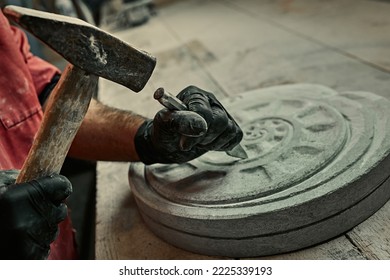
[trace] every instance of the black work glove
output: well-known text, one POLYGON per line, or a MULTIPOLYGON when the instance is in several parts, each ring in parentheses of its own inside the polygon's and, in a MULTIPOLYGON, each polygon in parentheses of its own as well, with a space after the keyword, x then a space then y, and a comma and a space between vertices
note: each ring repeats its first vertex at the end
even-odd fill
POLYGON ((58 230, 58 223, 64 220, 67 215, 67 206, 62 202, 71 194, 72 190, 71 184, 64 176, 56 175, 41 178, 26 183, 14 184, 18 172, 14 170, 0 171, 0 259, 47 259, 50 249, 50 243, 54 241, 57 236, 58 230))
POLYGON ((135 138, 135 144, 137 152, 142 162, 146 164, 161 163, 182 163, 193 159, 200 156, 210 150, 221 151, 228 151, 235 147, 241 141, 243 134, 238 125, 212 93, 207 92, 194 86, 189 86, 180 92, 177 97, 185 103, 189 110, 187 111, 172 111, 167 109, 163 109, 158 112, 153 120, 146 120, 141 126, 138 131, 135 138))

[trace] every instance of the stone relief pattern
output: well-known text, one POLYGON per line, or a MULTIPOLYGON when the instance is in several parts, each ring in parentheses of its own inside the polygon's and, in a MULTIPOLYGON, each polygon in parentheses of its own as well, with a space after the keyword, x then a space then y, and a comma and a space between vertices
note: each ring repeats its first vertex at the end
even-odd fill
MULTIPOLYGON (((177 230, 186 234, 217 238, 241 238, 255 247, 250 252, 273 253, 297 248, 318 242, 337 234, 361 221, 362 217, 373 213, 351 213, 344 227, 332 227, 311 240, 295 236, 299 232, 308 232, 318 225, 332 225, 332 217, 347 217, 346 210, 359 203, 382 186, 389 174, 383 172, 371 179, 371 174, 377 174, 377 168, 384 166, 390 167, 388 156, 390 149, 388 138, 390 129, 388 109, 390 102, 383 98, 370 93, 354 92, 340 94, 324 86, 303 84, 282 86, 256 90, 231 99, 225 100, 224 104, 233 115, 244 131, 244 138, 241 143, 249 157, 245 160, 239 160, 220 152, 210 152, 200 158, 181 165, 154 165, 145 167, 134 165, 130 170, 130 181, 140 207, 149 225, 156 230, 161 231, 161 226, 171 228, 165 238, 177 230), (287 233, 297 243, 277 249, 252 244, 247 240, 276 240, 287 233), (138 178, 132 182, 132 176, 138 178), (157 227, 156 221, 162 225, 157 227)), ((248 255, 239 249, 240 244, 232 255, 248 255)), ((378 207, 388 199, 382 196, 377 203, 378 207)))

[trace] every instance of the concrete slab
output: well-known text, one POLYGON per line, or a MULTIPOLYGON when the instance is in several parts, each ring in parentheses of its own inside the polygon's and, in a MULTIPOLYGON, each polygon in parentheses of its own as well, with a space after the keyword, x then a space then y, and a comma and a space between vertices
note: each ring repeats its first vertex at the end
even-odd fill
POLYGON ((299 249, 330 239, 352 228, 374 213, 388 200, 390 193, 388 178, 390 144, 387 140, 390 132, 390 114, 387 109, 390 104, 388 100, 374 94, 365 92, 346 92, 340 94, 326 87, 307 84, 299 84, 255 90, 224 101, 225 105, 243 129, 245 135, 242 144, 250 158, 243 160, 238 160, 219 152, 209 153, 187 164, 175 165, 154 165, 145 167, 141 164, 132 164, 129 171, 129 181, 144 220, 154 233, 174 245, 201 254, 235 257, 261 256, 281 253, 299 249))

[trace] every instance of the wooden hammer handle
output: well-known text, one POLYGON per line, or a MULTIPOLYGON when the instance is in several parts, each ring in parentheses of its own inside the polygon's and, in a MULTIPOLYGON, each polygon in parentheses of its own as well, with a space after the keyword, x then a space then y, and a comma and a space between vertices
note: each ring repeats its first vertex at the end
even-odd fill
POLYGON ((41 125, 35 137, 34 141, 24 164, 16 181, 18 183, 29 181, 41 177, 59 173, 72 142, 87 111, 92 97, 96 89, 98 81, 98 76, 88 74, 79 68, 69 64, 64 71, 58 83, 48 99, 41 125))

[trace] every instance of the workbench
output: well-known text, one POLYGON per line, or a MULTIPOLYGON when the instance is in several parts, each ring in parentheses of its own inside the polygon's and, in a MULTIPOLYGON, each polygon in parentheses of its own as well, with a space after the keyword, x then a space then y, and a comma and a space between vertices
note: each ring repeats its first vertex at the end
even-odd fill
MULTIPOLYGON (((276 85, 300 83, 312 83, 325 85, 338 91, 365 91, 372 92, 390 99, 390 5, 390 1, 348 0, 329 1, 311 0, 269 1, 247 0, 238 1, 228 0, 207 1, 195 0, 181 0, 158 8, 157 15, 151 18, 147 24, 126 30, 116 31, 115 35, 135 46, 149 52, 157 57, 157 66, 149 83, 142 92, 136 95, 125 88, 107 81, 101 81, 100 98, 102 102, 122 109, 128 109, 151 118, 163 107, 151 97, 156 88, 163 87, 174 94, 191 84, 212 92, 219 98, 231 97, 250 90, 276 85)), ((96 238, 95 246, 96 259, 221 259, 221 257, 205 256, 185 251, 166 243, 154 235, 143 222, 128 183, 128 174, 129 163, 99 162, 97 168, 96 238)), ((266 257, 262 259, 390 259, 390 201, 365 221, 343 235, 313 247, 285 254, 266 257)))

